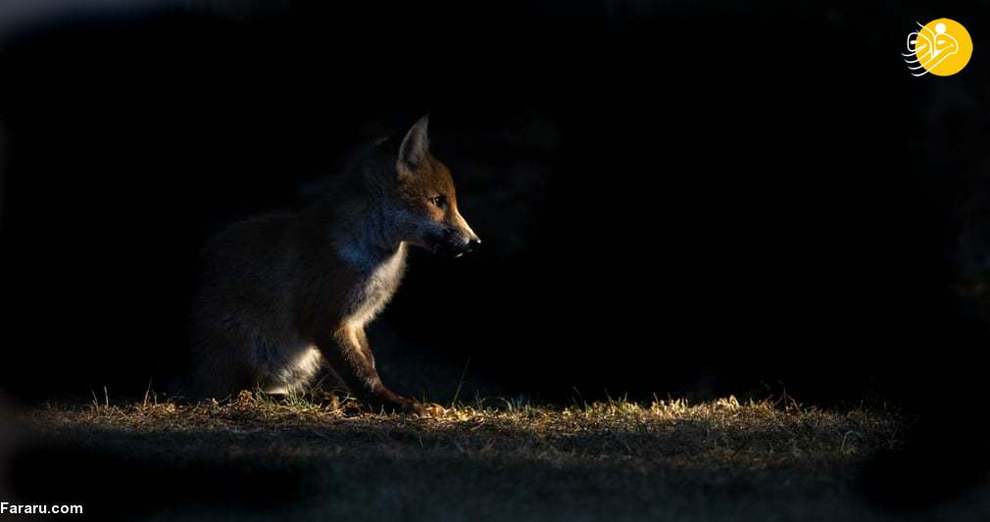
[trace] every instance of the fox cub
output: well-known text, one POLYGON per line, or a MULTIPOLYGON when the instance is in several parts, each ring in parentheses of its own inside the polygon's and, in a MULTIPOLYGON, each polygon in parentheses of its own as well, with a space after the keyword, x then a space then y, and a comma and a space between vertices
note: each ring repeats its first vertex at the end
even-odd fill
POLYGON ((298 213, 262 216, 232 225, 210 241, 205 249, 202 279, 194 305, 192 332, 193 367, 186 392, 197 397, 222 397, 244 389, 260 389, 270 393, 286 393, 304 388, 325 363, 353 392, 375 408, 418 412, 423 406, 391 391, 381 382, 364 328, 383 308, 399 286, 409 245, 458 256, 477 247, 481 241, 458 211, 453 180, 447 167, 431 155, 428 146, 428 117, 421 118, 407 132, 397 151, 384 140, 362 153, 319 200, 298 213))

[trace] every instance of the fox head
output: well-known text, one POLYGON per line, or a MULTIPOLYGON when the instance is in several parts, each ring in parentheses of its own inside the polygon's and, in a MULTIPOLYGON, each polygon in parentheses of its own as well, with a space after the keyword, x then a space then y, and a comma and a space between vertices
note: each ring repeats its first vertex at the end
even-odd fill
POLYGON ((428 116, 424 116, 413 125, 402 140, 395 163, 394 193, 391 216, 394 221, 391 225, 399 231, 401 240, 410 244, 426 248, 434 252, 449 254, 457 257, 476 248, 481 242, 459 211, 453 181, 448 167, 432 156, 429 150, 428 127, 428 116))

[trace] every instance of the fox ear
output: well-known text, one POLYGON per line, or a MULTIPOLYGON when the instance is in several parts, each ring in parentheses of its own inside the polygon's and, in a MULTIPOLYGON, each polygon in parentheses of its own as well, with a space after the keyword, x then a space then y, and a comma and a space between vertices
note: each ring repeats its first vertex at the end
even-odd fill
POLYGON ((412 126, 403 139, 399 151, 399 161, 406 164, 409 167, 415 167, 426 157, 429 146, 428 132, 429 114, 422 117, 412 126))

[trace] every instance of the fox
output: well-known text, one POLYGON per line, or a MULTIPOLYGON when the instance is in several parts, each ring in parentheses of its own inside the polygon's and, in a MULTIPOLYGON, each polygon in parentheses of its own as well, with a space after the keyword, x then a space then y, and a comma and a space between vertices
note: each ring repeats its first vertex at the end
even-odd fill
POLYGON ((428 132, 429 118, 426 114, 407 130, 397 149, 391 139, 380 140, 365 148, 313 202, 296 212, 264 215, 233 224, 208 241, 203 251, 199 289, 194 300, 191 334, 192 368, 186 394, 196 397, 225 397, 246 389, 281 394, 304 391, 322 368, 337 376, 352 394, 374 409, 410 412, 424 412, 424 404, 391 391, 380 379, 365 329, 396 293, 405 270, 408 249, 414 247, 457 257, 477 249, 481 241, 458 210, 454 182, 449 168, 430 153, 428 132))

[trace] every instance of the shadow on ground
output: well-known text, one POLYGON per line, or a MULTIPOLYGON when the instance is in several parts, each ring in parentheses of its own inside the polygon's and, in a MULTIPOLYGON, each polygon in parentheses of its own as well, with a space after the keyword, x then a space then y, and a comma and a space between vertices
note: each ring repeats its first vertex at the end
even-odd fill
MULTIPOLYGON (((677 401, 640 405, 618 402, 552 409, 506 403, 503 407, 463 406, 429 418, 361 414, 354 416, 309 403, 275 404, 244 396, 230 403, 77 406, 51 406, 24 413, 32 442, 13 460, 14 492, 19 503, 83 503, 87 518, 97 520, 340 520, 637 520, 903 520, 912 514, 881 512, 859 495, 861 467, 872 455, 897 447, 904 420, 889 412, 851 411, 840 413, 725 400, 693 406, 677 401)), ((954 516, 986 517, 990 504, 985 497, 973 497, 939 509, 954 516)))

